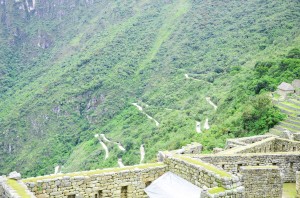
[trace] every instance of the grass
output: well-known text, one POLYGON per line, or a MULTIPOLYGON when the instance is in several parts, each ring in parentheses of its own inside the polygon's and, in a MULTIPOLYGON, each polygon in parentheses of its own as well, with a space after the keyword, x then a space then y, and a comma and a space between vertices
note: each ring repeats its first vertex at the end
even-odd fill
MULTIPOLYGON (((139 71, 145 68, 145 66, 153 60, 156 56, 160 49, 162 45, 170 36, 175 29, 176 25, 175 24, 179 22, 179 18, 188 11, 189 7, 188 1, 184 0, 180 0, 176 6, 176 8, 172 7, 172 11, 175 10, 175 12, 171 12, 171 14, 167 14, 166 19, 164 23, 160 29, 158 30, 158 34, 157 38, 154 43, 153 46, 150 51, 146 58, 147 59, 144 59, 142 63, 139 71)), ((138 71, 137 74, 139 73, 138 71)))
MULTIPOLYGON (((13 153, 1 148, 0 173, 4 174, 12 169, 21 170, 24 177, 49 174, 57 163, 64 165, 67 172, 117 166, 117 158, 121 156, 125 165, 139 163, 139 145, 144 143, 147 151, 146 161, 155 160, 157 151, 177 149, 192 141, 200 141, 207 150, 223 146, 227 137, 262 133, 257 117, 265 118, 249 110, 252 117, 248 123, 258 122, 244 130, 241 118, 244 110, 244 104, 251 104, 247 99, 255 93, 247 88, 261 81, 252 76, 252 68, 257 61, 272 59, 281 59, 283 53, 298 43, 293 41, 297 30, 298 18, 291 9, 297 9, 296 2, 283 3, 275 1, 267 2, 255 0, 245 1, 216 1, 208 2, 183 0, 167 1, 157 1, 143 0, 138 3, 131 1, 95 1, 93 6, 79 5, 72 9, 67 9, 63 18, 58 20, 52 17, 41 20, 34 16, 29 23, 23 23, 23 19, 17 20, 19 15, 13 7, 7 9, 9 16, 28 38, 24 39, 20 37, 20 47, 4 43, 0 51, 1 90, 8 90, 0 94, 0 113, 3 136, 0 143, 13 140, 15 144, 24 145, 13 153), (101 132, 123 144, 129 152, 123 153, 114 146, 110 147, 110 158, 103 161, 103 149, 93 141, 93 134, 101 132), (146 111, 161 122, 161 127, 154 127, 153 123, 140 116, 130 102, 142 101, 151 106, 146 111), (53 40, 54 46, 44 50, 37 48, 35 41, 41 29, 53 40), (212 129, 202 134, 195 134, 195 120, 204 120, 208 116, 212 129), (209 95, 219 107, 215 113, 204 98, 209 95), (185 72, 201 81, 185 80, 185 72), (180 110, 168 112, 160 109, 164 107, 180 110), (60 114, 51 110, 57 107, 61 108, 60 114), (89 102, 98 100, 89 110, 89 102), (265 45, 265 50, 258 49, 258 45, 265 45), (282 28, 288 25, 293 29, 282 28), (283 38, 285 42, 278 45, 283 38)), ((6 36, 16 27, 12 27, 0 38, 1 42, 11 41, 6 36)), ((69 7, 68 0, 60 6, 69 7)), ((277 72, 281 74, 292 74, 297 72, 277 72)))
MULTIPOLYGON (((299 108, 300 104, 300 101, 296 99, 290 98, 289 98, 291 102, 297 103, 296 104, 296 106, 297 104, 299 108)), ((294 104, 294 105, 295 105, 295 104, 294 104)))
POLYGON ((30 197, 26 192, 24 187, 20 185, 17 181, 12 179, 8 179, 7 182, 8 185, 17 192, 18 195, 23 198, 30 198, 30 197))
POLYGON ((297 132, 297 129, 295 129, 285 126, 279 124, 279 126, 292 132, 297 132))
POLYGON ((281 102, 284 104, 297 109, 300 109, 300 106, 289 102, 281 102))
POLYGON ((152 163, 150 164, 146 164, 134 166, 132 166, 121 168, 111 168, 98 170, 94 170, 81 172, 68 173, 64 174, 52 175, 47 176, 30 178, 24 179, 21 181, 26 182, 37 182, 38 180, 51 179, 57 178, 59 177, 68 176, 72 177, 77 176, 89 176, 97 174, 99 174, 111 172, 120 172, 126 170, 133 170, 137 168, 140 169, 144 169, 148 168, 155 167, 163 166, 163 163, 152 163))
POLYGON ((215 187, 210 189, 207 191, 211 194, 216 194, 221 192, 225 192, 225 189, 222 187, 215 187))
POLYGON ((294 124, 295 123, 290 123, 283 121, 282 122, 282 123, 290 126, 298 127, 298 129, 300 125, 294 124))
POLYGON ((296 196, 296 184, 294 183, 284 183, 283 186, 283 193, 282 197, 285 198, 295 198, 296 196))
POLYGON ((286 114, 290 115, 294 115, 293 116, 297 115, 297 112, 290 109, 285 108, 287 107, 280 106, 280 103, 278 107, 278 108, 283 110, 289 113, 286 114))
POLYGON ((215 167, 209 164, 202 162, 198 160, 193 159, 188 157, 180 156, 176 155, 176 158, 178 158, 182 160, 186 161, 193 164, 199 165, 208 170, 212 171, 217 174, 221 176, 222 177, 226 177, 230 178, 231 176, 230 174, 215 167))

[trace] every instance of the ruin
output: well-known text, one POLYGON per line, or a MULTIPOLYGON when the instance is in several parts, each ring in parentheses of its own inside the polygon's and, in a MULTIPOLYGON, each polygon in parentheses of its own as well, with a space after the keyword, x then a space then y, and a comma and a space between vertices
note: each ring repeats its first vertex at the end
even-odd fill
MULTIPOLYGON (((100 169, 88 171, 68 173, 63 174, 61 173, 30 178, 21 179, 21 176, 17 173, 12 174, 8 177, 4 176, 0 177, 0 197, 7 198, 25 198, 29 197, 46 198, 81 198, 85 197, 100 198, 107 198, 111 197, 120 198, 143 198, 149 197, 146 193, 145 189, 149 188, 165 174, 171 172, 176 178, 196 187, 200 192, 198 196, 202 198, 212 198, 216 197, 223 198, 260 198, 264 197, 275 198, 287 197, 283 196, 286 186, 289 186, 289 191, 294 191, 294 197, 300 198, 300 119, 298 117, 300 106, 300 97, 296 95, 283 102, 276 103, 281 110, 289 116, 268 132, 268 134, 250 137, 228 139, 224 148, 215 148, 212 154, 202 154, 202 145, 198 143, 194 142, 177 150, 169 151, 159 151, 157 155, 157 163, 128 166, 118 168, 100 169)), ((158 195, 160 192, 153 192, 158 195)), ((155 189, 151 188, 152 193, 155 189)), ((172 186, 168 189, 174 189, 172 186)))
POLYGON ((263 135, 252 137, 229 139, 227 141, 225 149, 213 154, 201 154, 202 146, 198 143, 193 143, 183 148, 185 152, 180 152, 180 149, 175 151, 160 151, 157 158, 160 162, 120 168, 103 169, 62 174, 56 174, 17 180, 10 179, 5 177, 1 177, 0 182, 0 196, 6 198, 24 197, 19 193, 26 193, 27 197, 35 197, 40 198, 51 197, 76 198, 85 197, 101 198, 116 197, 130 197, 134 198, 141 197, 148 197, 144 190, 163 174, 170 171, 180 177, 201 189, 201 198, 218 197, 264 197, 281 198, 283 189, 284 183, 293 183, 296 192, 300 193, 300 142, 288 139, 284 139, 274 135, 263 135), (15 185, 11 184, 13 180, 15 185))

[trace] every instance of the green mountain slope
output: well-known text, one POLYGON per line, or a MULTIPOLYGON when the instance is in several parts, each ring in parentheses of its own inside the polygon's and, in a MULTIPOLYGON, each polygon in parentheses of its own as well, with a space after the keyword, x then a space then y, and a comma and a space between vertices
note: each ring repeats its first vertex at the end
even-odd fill
POLYGON ((209 149, 215 146, 222 146, 226 137, 262 133, 266 131, 282 118, 277 110, 268 104, 265 112, 257 113, 271 120, 265 127, 247 126, 239 118, 248 101, 260 105, 268 103, 262 95, 256 96, 252 84, 244 83, 256 77, 253 68, 257 61, 279 60, 291 49, 299 46, 300 4, 296 1, 262 1, 258 0, 242 1, 158 0, 128 1, 63 1, 53 0, 49 1, 39 0, 34 6, 32 1, 14 2, 5 1, 0 7, 1 22, 0 51, 0 134, 0 174, 15 170, 29 176, 52 173, 55 164, 64 164, 64 171, 71 171, 112 166, 117 166, 117 159, 121 157, 125 165, 139 163, 139 149, 141 144, 145 145, 146 161, 154 161, 157 150, 177 148, 192 141, 200 141, 209 149), (104 160, 105 152, 93 134, 104 133, 111 140, 121 142, 127 152, 121 151, 116 144, 107 143, 110 154, 108 159, 104 160), (199 135, 196 131, 196 120, 203 124, 207 118, 212 128, 199 135), (206 100, 209 96, 218 107, 216 111, 206 100), (136 103, 143 107, 143 113, 131 103, 136 103), (159 126, 145 115, 147 114, 159 122, 159 126))

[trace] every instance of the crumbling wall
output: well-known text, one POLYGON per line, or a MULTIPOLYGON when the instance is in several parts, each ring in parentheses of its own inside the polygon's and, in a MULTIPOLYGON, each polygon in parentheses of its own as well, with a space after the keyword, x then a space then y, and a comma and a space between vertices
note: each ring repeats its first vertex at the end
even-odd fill
POLYGON ((121 169, 102 171, 102 173, 94 174, 89 175, 88 171, 80 175, 80 173, 71 173, 78 176, 64 176, 52 178, 41 178, 35 182, 24 180, 29 189, 38 197, 58 197, 67 198, 72 196, 81 197, 99 197, 103 198, 120 197, 134 198, 139 197, 139 198, 148 197, 144 191, 146 184, 150 183, 165 173, 167 170, 165 165, 159 163, 159 166, 148 167, 144 168, 135 168, 121 169))
POLYGON ((237 174, 242 166, 278 166, 280 170, 283 174, 283 178, 284 182, 296 182, 296 172, 300 166, 300 152, 291 152, 289 153, 261 153, 239 154, 234 154, 218 155, 220 154, 212 155, 193 155, 193 158, 196 158, 208 163, 210 163, 224 170, 233 174, 237 174))
POLYGON ((274 166, 247 166, 245 167, 241 167, 241 174, 243 175, 242 179, 243 181, 243 185, 245 189, 245 198, 261 197, 272 198, 281 198, 282 196, 282 190, 283 184, 281 176, 280 170, 278 167, 274 166))

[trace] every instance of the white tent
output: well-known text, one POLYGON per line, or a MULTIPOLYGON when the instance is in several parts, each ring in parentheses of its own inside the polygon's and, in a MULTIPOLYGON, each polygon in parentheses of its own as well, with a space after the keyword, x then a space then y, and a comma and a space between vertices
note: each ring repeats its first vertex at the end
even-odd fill
POLYGON ((167 172, 153 182, 145 189, 145 191, 150 198, 200 198, 201 189, 193 184, 182 178, 170 172, 167 172))

